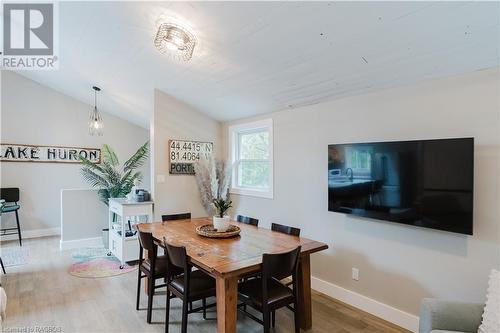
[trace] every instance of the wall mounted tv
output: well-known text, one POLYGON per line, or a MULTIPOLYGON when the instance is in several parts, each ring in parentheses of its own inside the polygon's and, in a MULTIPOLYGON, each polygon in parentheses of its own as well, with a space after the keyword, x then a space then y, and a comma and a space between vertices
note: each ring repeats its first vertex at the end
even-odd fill
POLYGON ((356 215, 368 218, 390 221, 405 224, 471 235, 473 231, 473 186, 474 138, 445 139, 412 141, 333 144, 328 146, 328 206, 330 211, 356 215))

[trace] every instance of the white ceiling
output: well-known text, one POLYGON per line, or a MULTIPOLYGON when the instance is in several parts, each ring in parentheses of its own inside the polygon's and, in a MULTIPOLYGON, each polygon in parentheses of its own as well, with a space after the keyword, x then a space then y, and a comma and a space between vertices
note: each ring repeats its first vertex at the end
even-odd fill
POLYGON ((147 127, 153 107, 153 90, 157 88, 182 100, 219 120, 227 120, 317 103, 341 97, 429 79, 499 66, 499 23, 500 3, 494 2, 195 2, 60 2, 60 69, 56 71, 25 71, 21 74, 89 104, 93 103, 92 84, 103 88, 99 103, 102 109, 147 127), (191 61, 186 63, 176 61, 158 52, 153 44, 157 20, 166 16, 191 27, 199 41, 191 61))

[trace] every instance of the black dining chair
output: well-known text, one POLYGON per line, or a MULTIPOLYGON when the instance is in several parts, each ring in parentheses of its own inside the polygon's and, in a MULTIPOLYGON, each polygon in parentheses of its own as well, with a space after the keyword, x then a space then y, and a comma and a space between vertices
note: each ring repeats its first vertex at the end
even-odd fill
POLYGON ((162 220, 163 222, 168 221, 182 220, 187 219, 191 219, 191 214, 190 212, 188 213, 172 214, 166 215, 162 215, 162 220))
POLYGON ((253 218, 247 216, 237 215, 237 222, 239 222, 255 226, 258 226, 259 221, 260 220, 253 218))
POLYGON ((200 270, 192 271, 192 267, 188 262, 188 258, 186 248, 180 245, 180 247, 168 244, 164 238, 163 242, 168 256, 167 269, 170 270, 183 271, 182 275, 178 276, 167 276, 166 310, 165 333, 168 333, 169 325, 170 299, 174 296, 182 300, 182 316, 181 333, 187 333, 188 314, 203 311, 203 319, 206 319, 206 309, 217 304, 206 305, 206 299, 216 295, 216 285, 214 279, 200 270), (200 300, 202 301, 202 307, 188 309, 188 304, 200 300))
POLYGON ((20 192, 19 188, 0 188, 0 199, 5 200, 5 204, 2 208, 2 213, 14 212, 16 219, 17 227, 11 228, 1 228, 0 231, 2 236, 6 235, 10 235, 17 234, 19 239, 20 246, 22 246, 22 238, 19 218, 18 211, 20 209, 20 205, 18 204, 20 197, 20 192))
POLYGON ((274 231, 290 235, 295 236, 300 236, 301 229, 285 225, 274 223, 272 223, 271 226, 271 230, 274 231))
POLYGON ((294 284, 298 279, 298 265, 301 248, 300 246, 295 249, 288 252, 276 254, 263 254, 262 263, 262 272, 261 277, 249 280, 239 284, 238 289, 239 296, 242 301, 242 305, 247 305, 264 314, 262 320, 247 311, 244 307, 239 307, 241 311, 251 318, 264 326, 264 333, 268 333, 271 326, 275 327, 275 312, 278 308, 287 307, 294 313, 295 333, 300 333, 299 316, 299 312, 293 309, 298 309, 298 296, 296 287, 292 289, 283 284, 280 280, 291 277, 294 284), (293 303, 293 308, 288 306, 293 303))
POLYGON ((139 252, 138 277, 137 293, 136 306, 136 310, 139 310, 140 297, 141 291, 141 282, 142 278, 148 278, 148 296, 147 319, 147 323, 151 323, 153 298, 155 289, 161 288, 166 286, 166 284, 156 285, 156 279, 165 279, 166 276, 173 276, 182 274, 182 270, 173 270, 169 271, 167 265, 168 257, 165 255, 157 255, 158 246, 154 242, 152 233, 138 231, 139 245, 140 245, 139 252), (147 252, 147 258, 143 258, 145 249, 147 252))
MULTIPOLYGON (((239 222, 257 227, 259 222, 259 220, 251 217, 241 215, 237 215, 236 219, 238 223, 239 222)), ((241 282, 243 282, 249 279, 256 277, 260 275, 260 273, 255 274, 256 273, 246 276, 239 280, 241 282)), ((246 305, 245 308, 246 310, 246 305)))
MULTIPOLYGON (((300 235, 301 229, 285 225, 275 223, 271 223, 271 230, 274 231, 290 235, 299 237, 300 235)), ((288 286, 293 285, 293 281, 290 281, 285 284, 288 286)))

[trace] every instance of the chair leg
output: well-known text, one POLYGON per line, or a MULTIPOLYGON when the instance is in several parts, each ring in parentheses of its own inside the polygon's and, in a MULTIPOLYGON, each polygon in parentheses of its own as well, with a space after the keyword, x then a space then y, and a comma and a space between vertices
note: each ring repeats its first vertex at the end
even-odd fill
POLYGON ((155 283, 155 279, 151 277, 152 278, 148 278, 149 282, 148 287, 148 300, 147 319, 147 323, 149 324, 151 323, 152 313, 152 307, 154 291, 155 283))
POLYGON ((188 311, 188 303, 189 303, 185 298, 183 301, 182 316, 182 320, 181 333, 187 333, 187 329, 188 311))
POLYGON ((139 310, 140 299, 141 287, 141 271, 139 267, 138 269, 138 278, 137 291, 136 306, 136 310, 139 310))
POLYGON ((21 247, 22 245, 22 239, 20 225, 18 213, 18 210, 15 210, 16 219, 18 232, 19 239, 19 243, 21 247))
POLYGON ((297 297, 296 295, 296 299, 294 301, 294 309, 293 311, 294 315, 294 319, 295 333, 300 333, 300 320, 298 306, 297 297))
POLYGON ((206 314, 206 298, 204 298, 202 299, 203 315, 203 319, 205 320, 207 319, 206 314))
POLYGON ((168 333, 169 327, 169 317, 170 305, 170 301, 171 295, 170 297, 170 292, 167 286, 166 295, 166 310, 165 327, 165 333, 168 333))
POLYGON ((3 274, 7 274, 6 273, 2 259, 0 257, 0 262, 1 268, 3 272, 3 274))
POLYGON ((276 313, 274 309, 271 314, 271 325, 274 329, 275 325, 276 313))
POLYGON ((264 333, 269 333, 270 329, 270 311, 266 308, 261 309, 263 310, 263 319, 264 333))

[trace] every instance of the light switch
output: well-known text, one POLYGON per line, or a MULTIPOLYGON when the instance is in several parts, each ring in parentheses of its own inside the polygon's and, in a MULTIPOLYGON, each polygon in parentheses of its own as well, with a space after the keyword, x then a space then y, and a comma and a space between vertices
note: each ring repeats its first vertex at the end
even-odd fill
POLYGON ((356 281, 359 281, 359 269, 354 267, 352 269, 352 279, 356 281))

